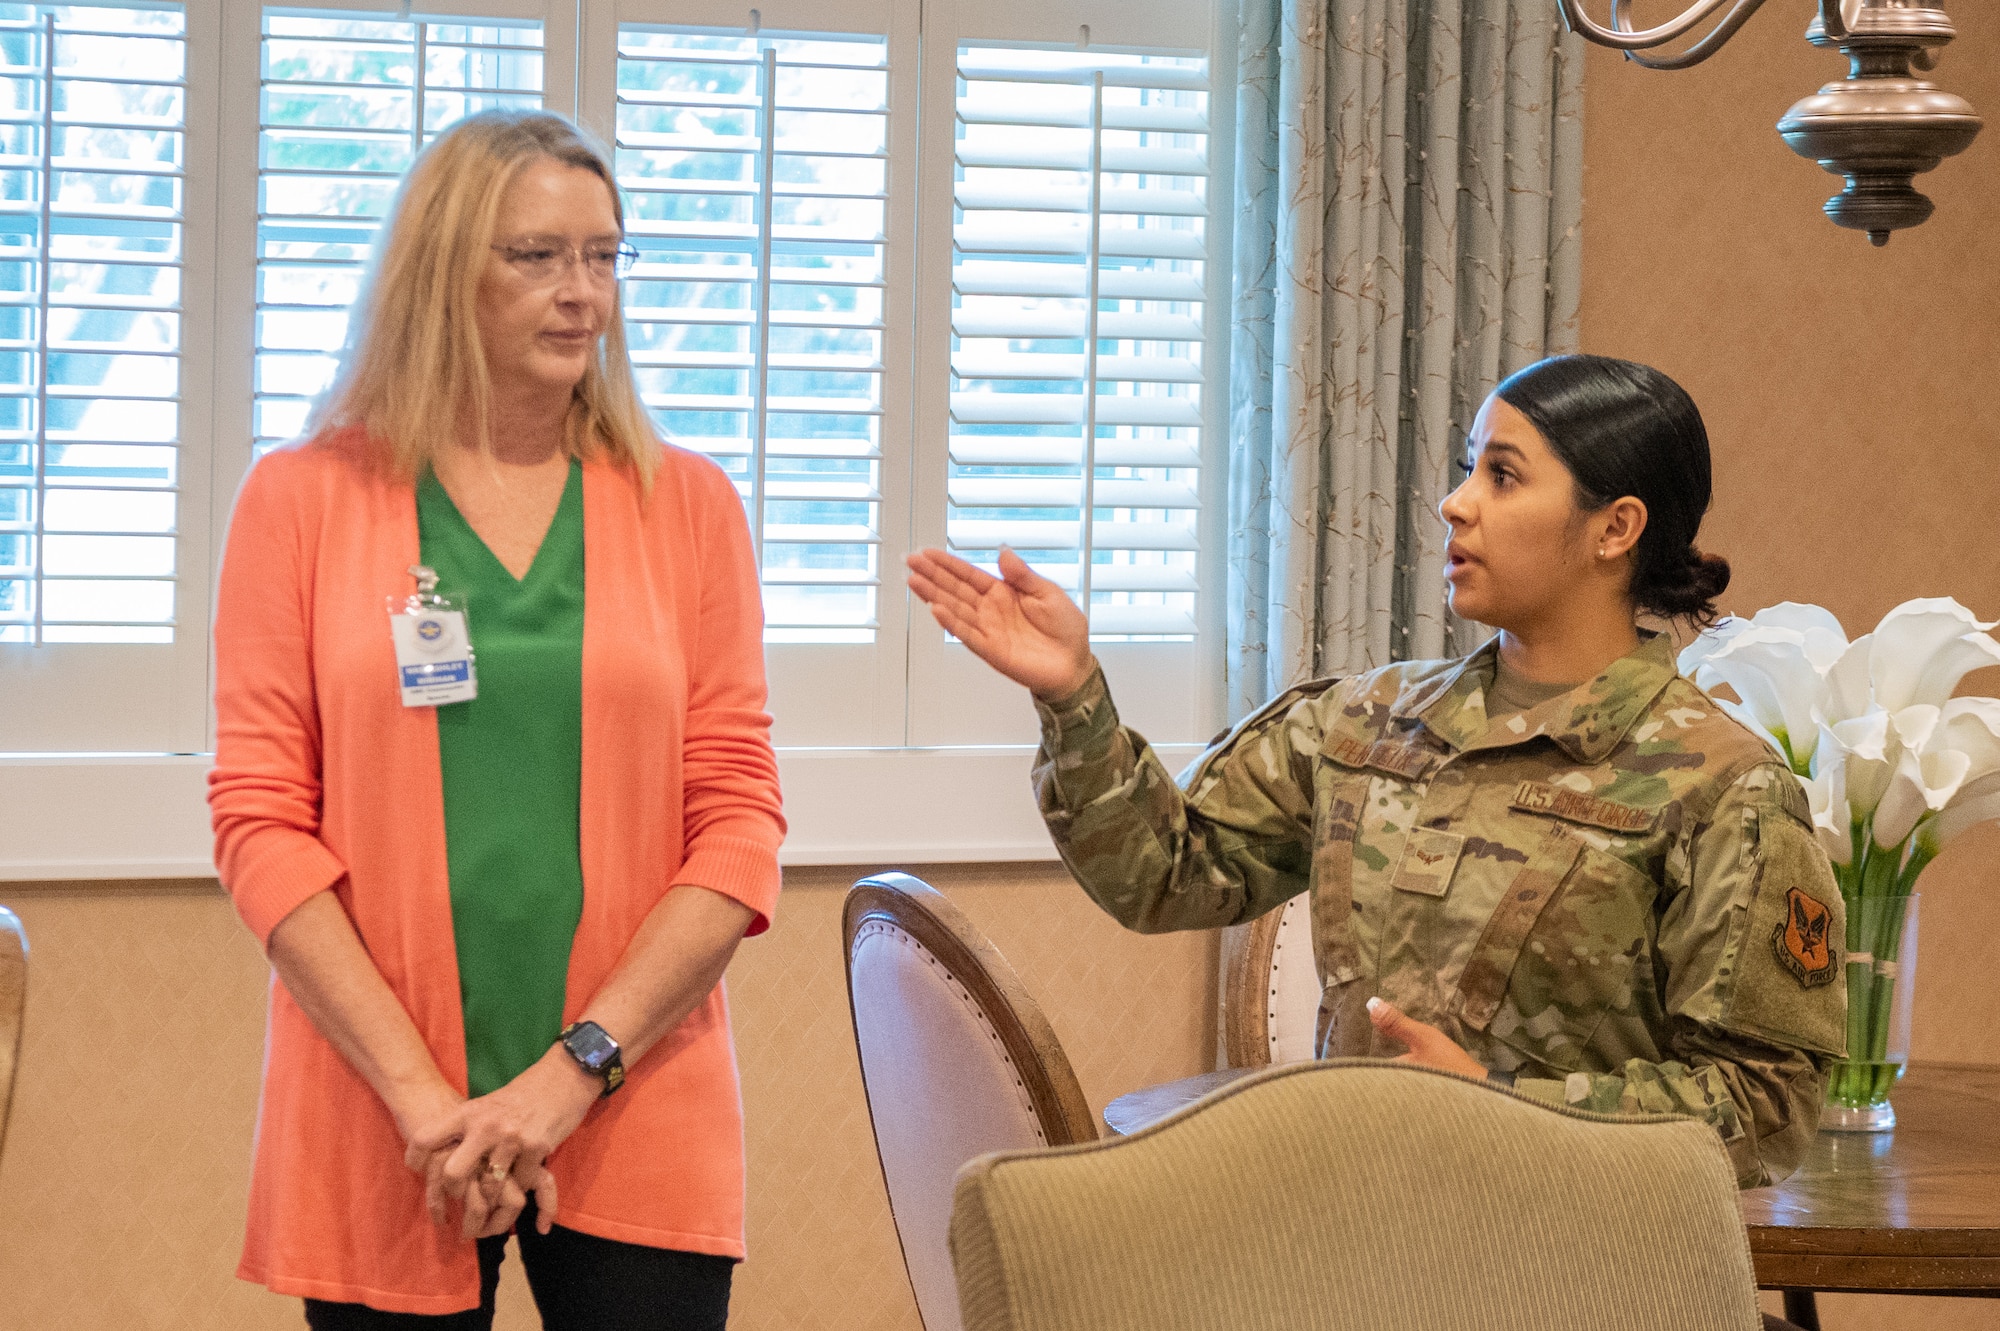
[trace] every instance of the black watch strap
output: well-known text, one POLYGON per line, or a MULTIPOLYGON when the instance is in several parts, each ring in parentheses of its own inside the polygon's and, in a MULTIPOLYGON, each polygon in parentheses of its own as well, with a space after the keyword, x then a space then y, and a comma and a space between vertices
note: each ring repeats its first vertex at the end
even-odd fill
POLYGON ((604 1084, 603 1096, 608 1096, 623 1084, 625 1074, 620 1046, 595 1022, 581 1021, 565 1026, 559 1036, 559 1043, 581 1068, 602 1080, 604 1084))

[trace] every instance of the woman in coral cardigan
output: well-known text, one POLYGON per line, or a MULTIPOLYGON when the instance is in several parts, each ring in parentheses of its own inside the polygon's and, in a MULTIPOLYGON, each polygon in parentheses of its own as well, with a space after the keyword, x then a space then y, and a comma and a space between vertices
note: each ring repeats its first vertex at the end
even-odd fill
POLYGON ((261 459, 239 493, 223 564, 216 622, 218 753, 210 791, 219 874, 276 971, 242 1276, 303 1299, 313 1328, 489 1327, 503 1245, 513 1232, 546 1327, 721 1330, 744 1227, 740 1102, 721 977, 741 937, 765 929, 776 902, 782 819, 765 703, 758 582, 745 514, 731 481, 707 459, 659 443, 633 387, 616 284, 631 254, 609 163, 567 120, 540 113, 485 113, 443 133, 410 170, 385 231, 338 378, 320 405, 312 438, 261 459), (467 683, 426 690, 425 662, 452 661, 461 624, 473 650, 467 683))

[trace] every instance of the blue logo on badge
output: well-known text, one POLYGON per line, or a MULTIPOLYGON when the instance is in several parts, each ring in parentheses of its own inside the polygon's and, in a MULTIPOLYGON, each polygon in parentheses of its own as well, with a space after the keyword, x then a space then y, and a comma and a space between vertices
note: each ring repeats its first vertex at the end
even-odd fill
POLYGON ((433 642, 437 640, 443 635, 444 629, 440 621, 433 619, 425 619, 419 621, 416 627, 416 631, 419 637, 427 642, 433 642))

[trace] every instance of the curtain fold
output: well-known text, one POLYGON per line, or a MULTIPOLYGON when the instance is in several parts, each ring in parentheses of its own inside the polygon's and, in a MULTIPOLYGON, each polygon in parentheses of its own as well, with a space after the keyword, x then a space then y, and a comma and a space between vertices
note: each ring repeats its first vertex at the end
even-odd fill
POLYGON ((1227 675, 1231 715, 1242 716, 1297 680, 1470 649, 1480 631, 1448 616, 1442 570, 1444 533, 1434 509, 1453 483, 1469 420, 1499 379, 1545 355, 1574 349, 1580 268, 1582 46, 1562 29, 1553 0, 1241 0, 1233 324, 1227 675))

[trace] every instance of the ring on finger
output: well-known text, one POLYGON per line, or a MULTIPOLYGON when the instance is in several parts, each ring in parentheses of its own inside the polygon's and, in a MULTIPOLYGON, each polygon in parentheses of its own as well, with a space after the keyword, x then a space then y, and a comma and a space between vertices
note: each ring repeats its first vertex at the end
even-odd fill
POLYGON ((503 1163, 498 1160, 489 1158, 486 1165, 485 1174, 488 1181, 498 1184, 505 1181, 511 1173, 511 1166, 503 1163))

